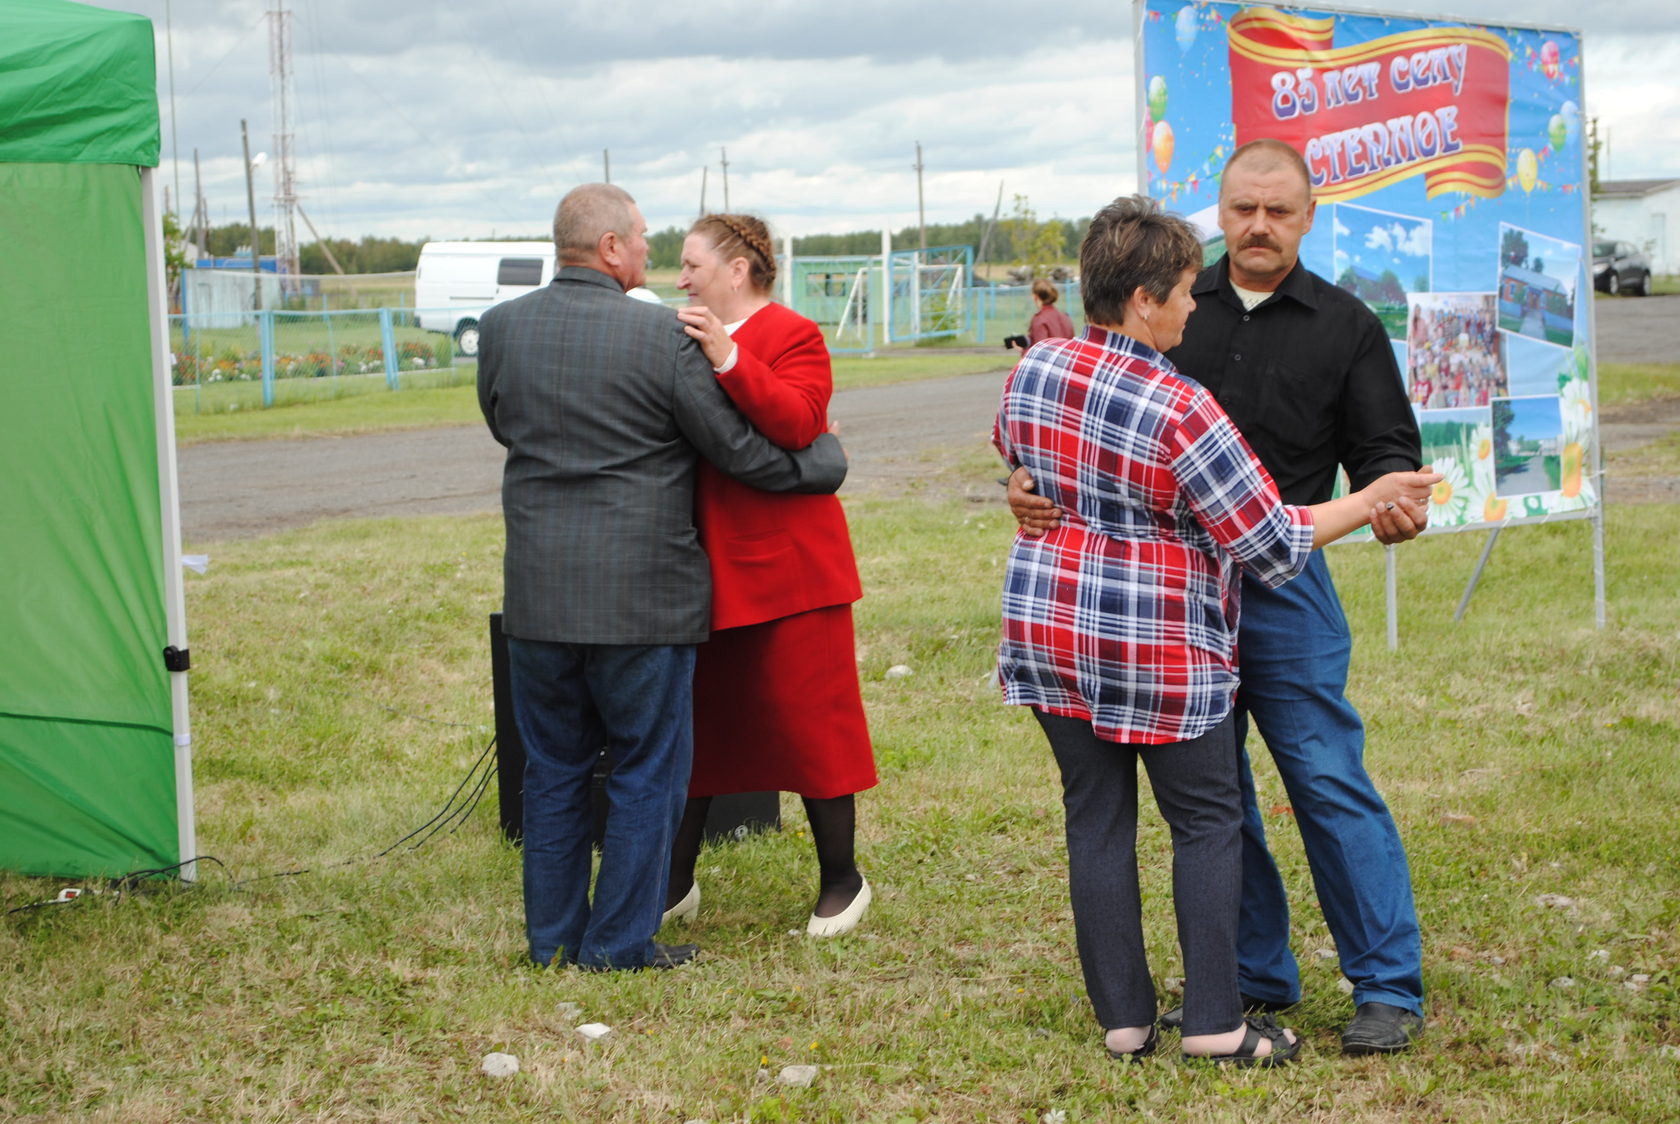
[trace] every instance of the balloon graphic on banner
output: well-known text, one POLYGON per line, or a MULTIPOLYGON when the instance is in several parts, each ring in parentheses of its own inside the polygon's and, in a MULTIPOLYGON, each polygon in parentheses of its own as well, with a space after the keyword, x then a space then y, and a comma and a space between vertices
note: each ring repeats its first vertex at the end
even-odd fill
POLYGON ((1168 96, 1167 87, 1164 77, 1157 75, 1150 79, 1147 90, 1147 106, 1152 118, 1159 122, 1164 118, 1167 106, 1168 96))
POLYGON ((1175 34, 1177 44, 1182 53, 1188 51, 1197 36, 1198 28, 1197 14, 1193 6, 1188 5, 1180 10, 1175 20, 1175 34))
POLYGON ((1565 101, 1560 108, 1559 113, 1566 125, 1568 143, 1573 143, 1578 139, 1580 132, 1580 109, 1574 101, 1565 101))
POLYGON ((1155 128, 1156 123, 1153 116, 1146 107, 1143 122, 1145 152, 1151 152, 1153 148, 1155 128))
POLYGON ((1553 149, 1560 150, 1564 147, 1568 140, 1568 129, 1567 124, 1561 114, 1554 114, 1550 119, 1548 126, 1548 138, 1553 149))
POLYGON ((1155 126, 1152 150, 1156 165, 1163 174, 1168 170, 1173 156, 1175 141, 1173 130, 1168 122, 1160 121, 1155 126))
POLYGON ((1538 181, 1538 160, 1533 150, 1525 148, 1519 153, 1517 161, 1517 177, 1520 185, 1525 193, 1531 192, 1538 181))
POLYGON ((1542 70, 1548 78, 1556 79, 1561 72, 1560 61, 1560 53, 1557 43, 1551 40, 1547 40, 1542 44, 1540 55, 1542 70))

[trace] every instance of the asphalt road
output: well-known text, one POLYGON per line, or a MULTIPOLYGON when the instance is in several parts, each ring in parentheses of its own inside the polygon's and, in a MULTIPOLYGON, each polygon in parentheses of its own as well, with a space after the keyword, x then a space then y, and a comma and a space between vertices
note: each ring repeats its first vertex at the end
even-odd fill
MULTIPOLYGON (((191 547, 220 539, 258 536, 330 518, 484 513, 498 511, 502 451, 480 425, 342 438, 206 443, 179 451, 182 536, 191 547)), ((929 458, 986 444, 1004 374, 1001 368, 984 373, 838 392, 830 413, 839 422, 852 465, 842 494, 894 490, 924 470, 929 458)), ((1670 363, 1680 356, 1680 297, 1624 298, 1598 300, 1599 362, 1670 363)), ((1601 418, 1601 437, 1607 450, 1655 440, 1678 420, 1642 411, 1638 416, 1601 418)), ((991 365, 998 351, 975 352, 976 367, 991 365)))

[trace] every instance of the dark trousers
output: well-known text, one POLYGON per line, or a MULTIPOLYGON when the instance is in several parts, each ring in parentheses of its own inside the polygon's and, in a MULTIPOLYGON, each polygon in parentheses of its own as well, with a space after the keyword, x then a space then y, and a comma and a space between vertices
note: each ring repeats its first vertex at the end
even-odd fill
POLYGON ((1241 1023, 1242 1013, 1237 983, 1236 930, 1240 891, 1240 798, 1233 721, 1229 716, 1210 732, 1189 741, 1156 745, 1114 743, 1098 738, 1088 722, 1035 711, 1061 770, 1064 791, 1070 891, 1078 950, 1089 997, 1102 1028, 1148 1026, 1157 1016, 1155 991, 1145 951, 1136 855, 1137 763, 1141 759, 1173 841, 1173 897, 1185 974, 1183 1035, 1227 1033, 1241 1023))
POLYGON ((531 959, 540 964, 574 962, 593 967, 636 968, 649 964, 663 909, 671 846, 684 807, 692 757, 692 686, 695 646, 622 646, 554 643, 508 637, 510 676, 516 723, 525 745, 523 875, 527 934, 531 959), (607 820, 593 897, 589 894, 592 859, 592 775, 601 747, 609 747, 614 765, 606 787, 607 820))

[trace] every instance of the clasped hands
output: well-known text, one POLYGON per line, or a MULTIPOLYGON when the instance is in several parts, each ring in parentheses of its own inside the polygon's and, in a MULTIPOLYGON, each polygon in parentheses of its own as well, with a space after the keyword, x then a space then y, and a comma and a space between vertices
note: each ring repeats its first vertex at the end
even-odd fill
MULTIPOLYGON (((1370 524, 1374 537, 1385 544, 1395 544, 1415 539, 1428 525, 1428 494, 1440 475, 1425 471, 1386 474, 1364 490, 1372 507, 1370 524)), ((1025 467, 1017 467, 1008 478, 1008 501, 1011 511, 1024 533, 1031 537, 1039 537, 1058 527, 1062 512, 1052 501, 1035 493, 1033 479, 1025 467)))

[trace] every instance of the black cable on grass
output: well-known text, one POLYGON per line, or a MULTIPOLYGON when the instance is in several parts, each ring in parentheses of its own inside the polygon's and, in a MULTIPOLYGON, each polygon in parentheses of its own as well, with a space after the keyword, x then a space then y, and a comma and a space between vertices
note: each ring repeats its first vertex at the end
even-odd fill
MULTIPOLYGON (((417 850, 444 829, 451 834, 466 822, 479 803, 497 769, 493 754, 497 740, 493 737, 439 811, 423 824, 384 849, 369 857, 348 859, 318 868, 304 868, 255 876, 230 882, 230 888, 238 888, 260 881, 299 876, 319 870, 328 870, 382 859, 418 837, 406 850, 417 850)), ((196 862, 213 863, 227 873, 227 865, 214 856, 202 855, 168 866, 133 871, 107 881, 105 885, 119 893, 137 888, 146 879, 173 872, 196 862)), ((6 911, 8 915, 55 905, 67 905, 81 900, 82 895, 68 898, 57 898, 10 908, 6 911)))

